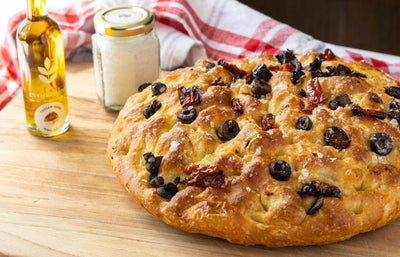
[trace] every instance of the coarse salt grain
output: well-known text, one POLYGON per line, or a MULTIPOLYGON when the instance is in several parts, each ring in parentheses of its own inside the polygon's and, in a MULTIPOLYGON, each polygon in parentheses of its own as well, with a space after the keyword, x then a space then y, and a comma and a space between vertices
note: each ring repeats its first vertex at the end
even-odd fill
POLYGON ((177 151, 177 149, 180 143, 176 141, 172 141, 169 149, 170 152, 177 151))
POLYGON ((396 127, 400 125, 399 124, 397 120, 395 119, 391 119, 390 121, 390 125, 391 124, 396 127))
POLYGON ((306 169, 302 169, 301 171, 300 169, 300 174, 298 178, 300 182, 304 182, 308 177, 309 175, 309 171, 306 169))

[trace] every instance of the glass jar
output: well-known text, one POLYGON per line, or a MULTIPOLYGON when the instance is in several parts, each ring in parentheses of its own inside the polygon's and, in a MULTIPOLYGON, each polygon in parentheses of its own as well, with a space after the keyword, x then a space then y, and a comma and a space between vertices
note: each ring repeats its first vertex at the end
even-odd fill
POLYGON ((152 13, 146 9, 141 7, 117 7, 104 10, 96 14, 94 18, 94 24, 96 32, 92 37, 94 66, 97 95, 106 109, 115 110, 120 110, 124 105, 129 96, 139 91, 138 87, 144 83, 154 81, 159 77, 160 71, 159 42, 158 38, 153 30, 154 22, 154 17, 152 13))

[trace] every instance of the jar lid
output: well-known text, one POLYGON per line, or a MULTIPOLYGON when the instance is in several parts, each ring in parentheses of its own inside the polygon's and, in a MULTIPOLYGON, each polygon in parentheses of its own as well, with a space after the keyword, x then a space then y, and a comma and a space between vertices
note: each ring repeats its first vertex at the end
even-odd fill
POLYGON ((94 24, 96 32, 102 34, 112 36, 121 37, 132 36, 142 34, 152 30, 154 23, 154 17, 152 13, 148 10, 144 8, 140 7, 130 6, 125 6, 121 7, 117 7, 103 10, 97 13, 94 18, 94 24))

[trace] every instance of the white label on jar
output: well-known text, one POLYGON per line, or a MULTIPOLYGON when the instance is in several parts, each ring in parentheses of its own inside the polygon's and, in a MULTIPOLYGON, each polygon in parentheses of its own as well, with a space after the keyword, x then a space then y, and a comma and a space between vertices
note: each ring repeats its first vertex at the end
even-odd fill
POLYGON ((36 123, 37 129, 46 134, 53 134, 59 131, 62 127, 65 121, 66 112, 63 104, 56 102, 51 102, 53 103, 48 103, 40 106, 35 112, 34 118, 36 123))
POLYGON ((118 24, 131 23, 137 22, 143 18, 143 13, 129 9, 117 9, 119 10, 114 10, 106 14, 105 17, 106 20, 112 23, 118 24))

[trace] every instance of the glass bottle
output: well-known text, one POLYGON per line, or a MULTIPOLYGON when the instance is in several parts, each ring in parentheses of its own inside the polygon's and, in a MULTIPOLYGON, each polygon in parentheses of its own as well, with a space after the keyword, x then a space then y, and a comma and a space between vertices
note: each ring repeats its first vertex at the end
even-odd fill
POLYGON ((40 136, 49 137, 61 134, 68 130, 69 126, 67 94, 65 84, 65 61, 63 39, 59 26, 54 20, 48 17, 48 13, 45 0, 27 0, 27 17, 20 25, 17 32, 17 38, 18 54, 26 118, 28 129, 34 134, 40 136))

